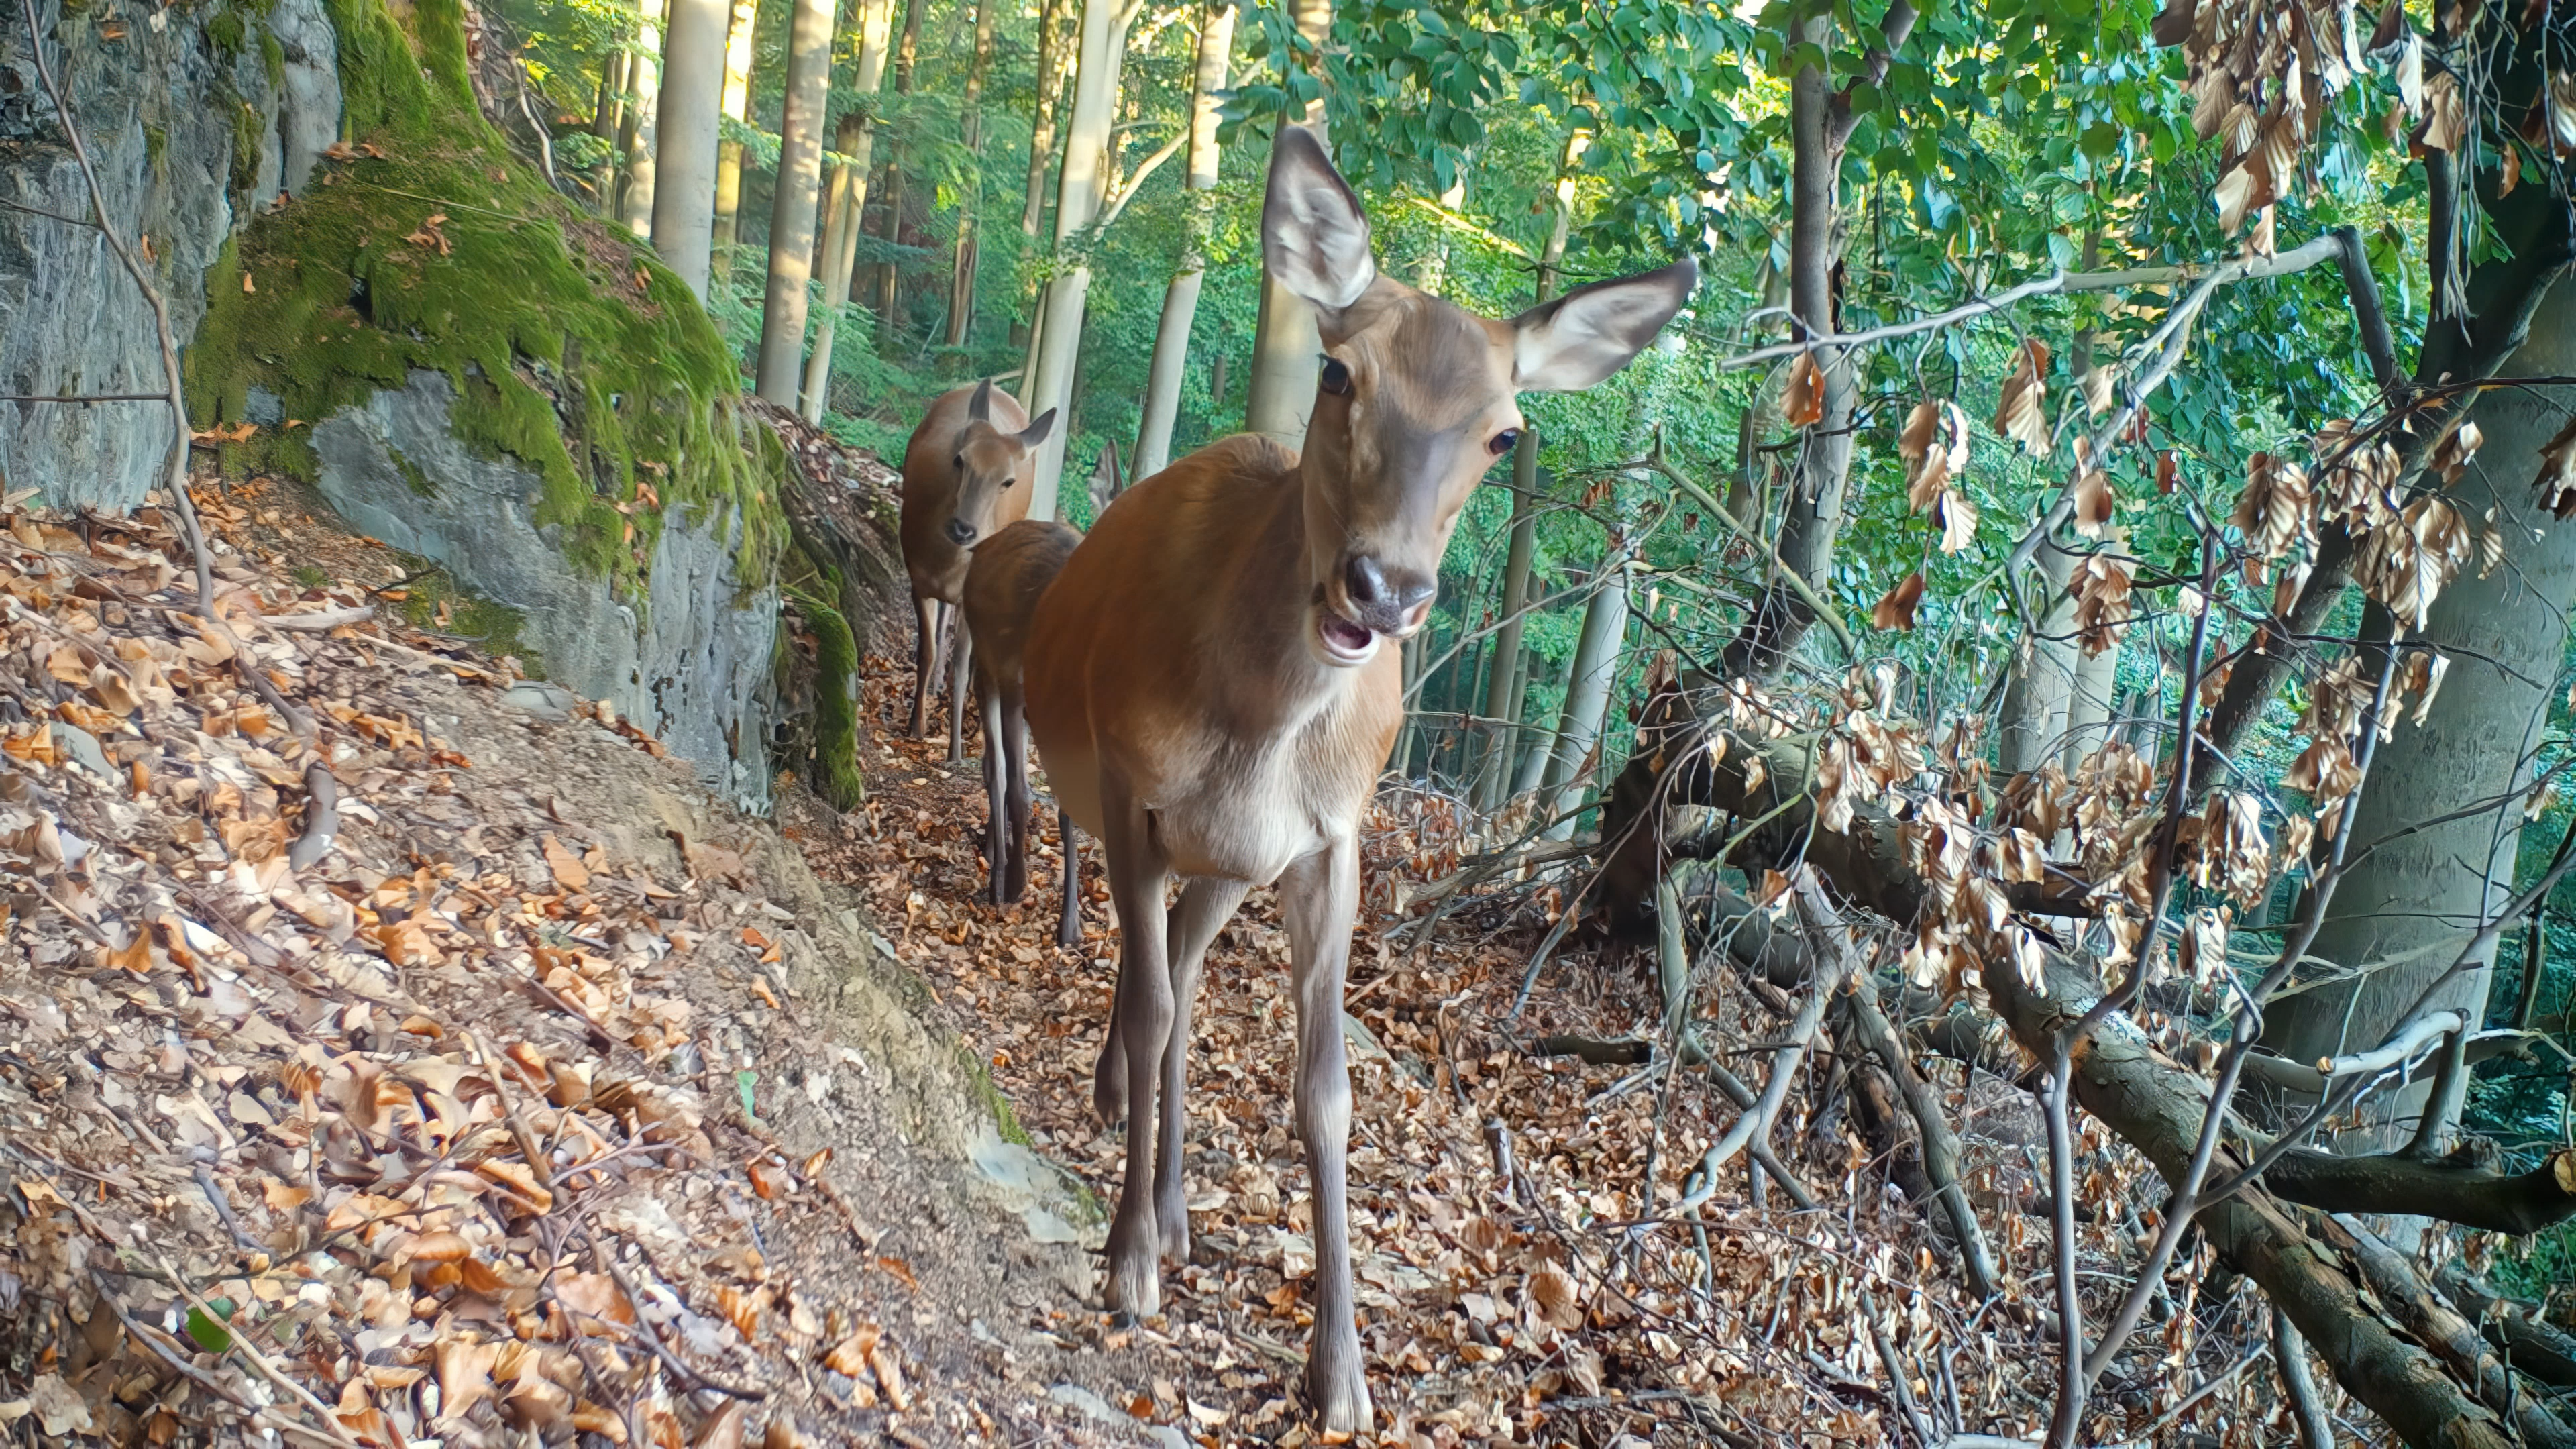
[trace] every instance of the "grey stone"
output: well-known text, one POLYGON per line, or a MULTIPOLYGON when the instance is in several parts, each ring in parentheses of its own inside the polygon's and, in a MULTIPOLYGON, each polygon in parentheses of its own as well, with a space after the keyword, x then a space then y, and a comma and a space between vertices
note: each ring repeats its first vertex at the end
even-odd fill
POLYGON ((498 702, 504 706, 520 710, 551 722, 562 722, 571 719, 570 712, 578 700, 571 692, 549 682, 534 680, 523 680, 515 683, 501 693, 498 702))
POLYGON ((67 723, 55 722, 50 727, 57 744, 70 750, 77 760, 103 778, 112 782, 118 778, 97 739, 86 731, 67 723))
POLYGON ((582 577, 565 561, 550 530, 536 525, 531 500, 542 496, 541 476, 515 461, 485 457, 459 440, 451 425, 456 389, 442 372, 414 370, 405 388, 377 391, 365 406, 338 414, 313 428, 320 494, 355 527, 400 549, 441 562, 473 591, 523 613, 523 634, 542 656, 548 675, 583 697, 603 700, 694 766, 702 780, 748 809, 766 808, 769 781, 762 747, 770 716, 769 684, 777 605, 775 587, 742 591, 731 570, 740 521, 728 515, 694 519, 679 507, 666 514, 641 609, 615 596, 606 581, 582 577), (407 484, 397 454, 433 485, 426 497, 407 484))
POLYGON ((283 400, 276 394, 264 388, 253 386, 246 388, 244 414, 246 420, 263 427, 275 427, 284 423, 286 416, 283 400))
POLYGON ((1095 1392, 1081 1386, 1069 1383, 1053 1385, 1048 1391, 1048 1397, 1054 1402, 1074 1409, 1093 1419, 1113 1425, 1131 1421, 1128 1416, 1113 1408, 1095 1392))

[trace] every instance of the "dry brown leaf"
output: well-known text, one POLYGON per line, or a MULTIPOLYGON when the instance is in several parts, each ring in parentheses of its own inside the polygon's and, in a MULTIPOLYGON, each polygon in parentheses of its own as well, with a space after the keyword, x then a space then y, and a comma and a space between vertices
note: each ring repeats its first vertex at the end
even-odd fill
POLYGON ((578 894, 586 890, 592 875, 577 856, 563 845, 554 833, 548 832, 541 839, 542 852, 557 884, 568 893, 578 894))
POLYGON ((2044 414, 2045 379, 2050 357, 2048 345, 2037 339, 2027 339, 2014 350, 2015 366, 2002 385, 1994 426, 1999 433, 2018 442, 2033 454, 2045 454, 2050 444, 2050 429, 2044 414))
POLYGON ((1801 352, 1791 363, 1782 403, 1784 420, 1792 427, 1814 426, 1822 421, 1824 382, 1814 352, 1801 352))
POLYGON ((1873 608, 1872 621, 1874 627, 1884 630, 1912 630, 1915 626, 1915 616, 1925 588, 1925 579, 1919 569, 1911 572, 1886 592, 1873 608))

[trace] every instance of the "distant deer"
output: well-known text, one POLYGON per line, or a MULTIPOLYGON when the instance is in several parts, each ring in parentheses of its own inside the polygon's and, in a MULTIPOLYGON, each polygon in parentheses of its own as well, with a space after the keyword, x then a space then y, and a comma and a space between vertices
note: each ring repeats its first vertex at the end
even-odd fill
MULTIPOLYGON (((985 736, 984 773, 988 800, 987 859, 990 867, 989 898, 996 905, 1016 904, 1025 895, 1032 803, 1027 770, 1023 683, 1025 653, 1039 600, 1083 537, 1075 529, 1057 522, 1024 519, 1008 525, 974 548, 961 605, 973 651, 974 684, 985 736)), ((1080 944, 1080 844, 1072 822, 1058 806, 1063 863, 1063 896, 1056 940, 1063 946, 1080 944)))
POLYGON ((1036 466, 1035 449, 1046 439, 1056 418, 1053 408, 1029 424, 1024 407, 986 380, 938 396, 910 439, 904 455, 900 540, 915 602, 918 637, 912 732, 915 739, 926 735, 933 676, 942 646, 951 644, 949 761, 961 761, 971 646, 962 636, 952 640, 954 607, 962 602, 971 545, 1026 515, 1036 466))
POLYGON ((1282 125, 1274 145, 1261 233, 1268 274, 1316 308, 1324 353, 1304 457, 1260 437, 1227 438, 1137 483, 1104 512, 1039 602, 1023 665, 1027 716, 1061 805, 1104 844, 1122 952, 1110 1030, 1095 1076, 1095 1102, 1105 1118, 1129 1117, 1125 1177, 1108 1243, 1107 1306, 1141 1316, 1159 1310, 1159 1258, 1186 1259, 1190 1244, 1181 1174, 1185 1048, 1203 953, 1253 885, 1277 881, 1290 942, 1296 1019, 1295 1121, 1312 1176, 1317 1272, 1307 1386, 1326 1432, 1366 1431, 1373 1415, 1355 1324, 1346 1206, 1346 1152, 1350 1115, 1341 1000, 1359 891, 1357 827, 1401 722, 1399 643, 1425 624, 1445 546, 1474 485, 1519 436, 1518 391, 1588 388, 1626 364, 1685 303, 1697 281, 1693 262, 1580 288, 1509 321, 1486 320, 1379 274, 1361 206, 1308 129, 1282 125), (1165 883, 1177 874, 1186 884, 1166 917, 1165 883))

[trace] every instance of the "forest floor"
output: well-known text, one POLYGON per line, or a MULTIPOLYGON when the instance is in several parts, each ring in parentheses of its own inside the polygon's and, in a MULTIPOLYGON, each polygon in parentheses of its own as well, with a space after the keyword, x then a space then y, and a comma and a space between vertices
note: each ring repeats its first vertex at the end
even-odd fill
MULTIPOLYGON (((862 712, 868 803, 843 816, 790 783, 771 822, 729 810, 633 727, 384 609, 417 581, 389 551, 313 517, 278 484, 206 493, 224 555, 221 630, 191 625, 160 521, 71 521, 2 509, 0 865, 10 871, 0 1017, 0 1422, 154 1445, 263 1424, 301 1442, 596 1443, 1299 1443, 1310 1236, 1302 1157, 1289 1131, 1286 947, 1270 891, 1258 891, 1213 949, 1194 1027, 1188 1168, 1198 1261, 1166 1270, 1164 1315, 1122 1326, 1099 1312, 1097 1251, 1122 1149, 1088 1104, 1115 948, 1094 854, 1082 947, 1055 946, 1053 822, 1025 905, 982 903, 980 768, 905 734, 910 671, 872 654, 862 712), (326 756, 340 785, 337 839, 299 866, 309 764, 326 756), (244 689, 243 651, 312 730, 244 689), (293 617, 373 606, 368 620, 304 628, 293 617)), ((1563 952, 1516 1015, 1524 969, 1562 883, 1513 881, 1466 900, 1421 941, 1397 931, 1469 846, 1447 801, 1390 793, 1371 817, 1352 988, 1352 1216, 1363 1330, 1383 1443, 1874 1443, 1893 1436, 1903 1396, 1990 1433, 2036 1427, 2040 1320, 2024 1306, 1967 1301, 1943 1245, 1856 1143, 1835 1076, 1818 1067, 1777 1134, 1827 1208, 1750 1200, 1739 1167, 1691 1226, 1661 1220, 1734 1110, 1693 1075, 1536 1054, 1542 1035, 1648 1038, 1660 1013, 1649 986, 1591 949, 1563 952), (1913 1366, 1892 1394, 1874 1328, 1913 1366)), ((2027 1098, 1956 1073, 1983 1203, 2029 1201, 2027 1098)), ((2232 1363, 2252 1336, 2232 1305, 2173 1316, 2165 1365, 2103 1394, 2141 1407, 2232 1363)), ((1752 1054, 1776 1019, 1753 988, 1710 966, 1699 1004, 1752 1054)), ((2044 1229, 1999 1212, 2016 1296, 2045 1292, 2044 1229)), ((2263 1443, 2222 1388, 2173 1422, 2263 1443)))

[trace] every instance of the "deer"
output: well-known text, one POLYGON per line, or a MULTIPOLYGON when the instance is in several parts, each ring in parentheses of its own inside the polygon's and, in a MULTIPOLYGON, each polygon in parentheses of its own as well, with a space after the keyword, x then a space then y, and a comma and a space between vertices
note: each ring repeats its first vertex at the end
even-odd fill
POLYGON ((1120 949, 1109 1031, 1094 1074, 1094 1106, 1107 1121, 1128 1117, 1122 1184, 1108 1242, 1104 1297, 1111 1312, 1141 1317, 1158 1312, 1161 1260, 1186 1261, 1191 1246, 1181 1174, 1186 1046, 1204 952, 1253 886, 1276 883, 1290 942, 1295 1064, 1293 1116, 1311 1177, 1317 1262, 1306 1388, 1325 1433, 1364 1432, 1374 1417, 1354 1316, 1345 1173, 1352 1102, 1343 1035, 1343 988, 1360 891, 1358 827, 1402 721, 1400 644, 1423 628, 1436 597, 1438 564, 1472 490, 1523 429, 1518 393, 1587 389, 1624 367, 1686 303, 1698 280, 1694 261, 1578 288, 1510 320, 1487 319, 1381 274, 1363 208, 1310 129, 1282 124, 1274 142, 1261 227, 1268 274, 1315 309, 1323 351, 1303 454, 1260 436, 1225 438, 1134 484, 1103 512, 1040 598, 1023 661, 1025 716, 1063 810, 1104 845, 1120 949))
POLYGON ((926 736, 933 677, 942 649, 951 648, 949 762, 962 761, 971 642, 954 638, 953 616, 963 597, 971 547, 979 540, 1026 516, 1037 463, 1036 452, 1056 421, 1052 408, 1031 424, 1022 405, 987 379, 943 393, 933 402, 907 444, 903 460, 900 541, 914 600, 918 636, 912 737, 926 736))
MULTIPOLYGON (((985 848, 989 867, 988 898, 995 906, 1015 904, 1025 896, 1032 801, 1028 775, 1024 715, 1024 664, 1036 607, 1083 535, 1060 522, 1023 519, 1001 529, 973 549, 963 591, 962 610, 973 655, 974 686, 985 738, 984 773, 989 813, 985 848)), ((1081 944, 1079 836, 1059 804, 1058 819, 1063 861, 1062 900, 1057 932, 1058 945, 1081 944)))

